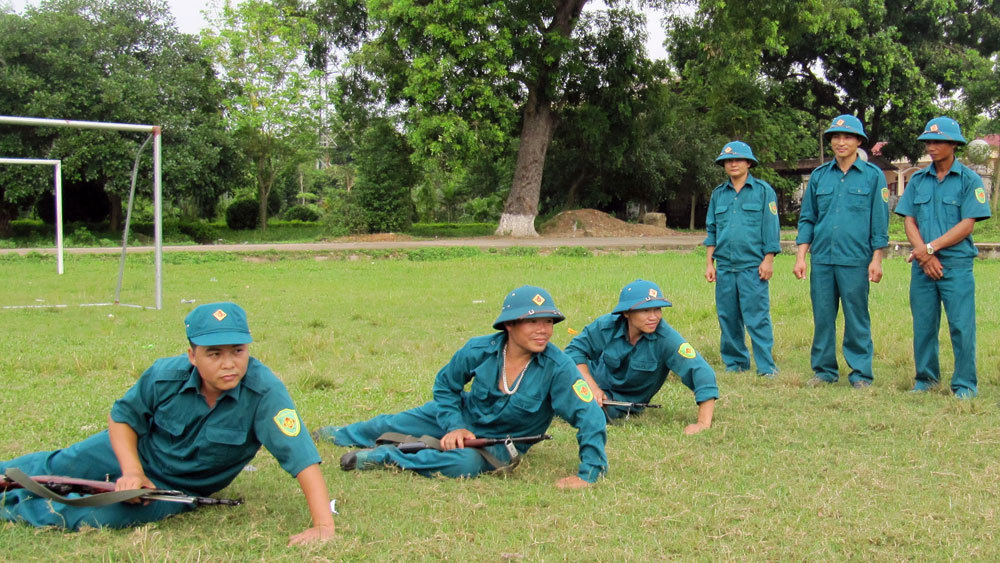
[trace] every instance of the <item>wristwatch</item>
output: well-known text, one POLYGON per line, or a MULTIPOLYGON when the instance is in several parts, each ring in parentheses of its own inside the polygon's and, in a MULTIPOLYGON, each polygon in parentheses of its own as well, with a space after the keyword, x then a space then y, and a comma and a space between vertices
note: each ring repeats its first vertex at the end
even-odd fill
POLYGON ((935 251, 934 247, 930 244, 926 244, 926 253, 929 255, 933 255, 935 251))

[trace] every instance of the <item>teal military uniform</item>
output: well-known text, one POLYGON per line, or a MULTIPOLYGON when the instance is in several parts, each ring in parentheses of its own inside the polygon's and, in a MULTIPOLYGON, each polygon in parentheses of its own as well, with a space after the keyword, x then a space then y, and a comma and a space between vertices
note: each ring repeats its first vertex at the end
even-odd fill
MULTIPOLYGON (((503 347, 507 337, 504 332, 470 339, 437 375, 433 389, 433 400, 417 408, 391 415, 380 415, 370 420, 328 430, 335 444, 344 446, 374 447, 376 438, 387 432, 398 432, 417 436, 424 435, 440 438, 451 431, 464 428, 481 438, 501 438, 542 434, 548 429, 555 414, 577 429, 580 462, 577 475, 586 482, 595 482, 607 469, 605 419, 576 367, 564 353, 550 342, 544 351, 533 356, 516 392, 507 396, 499 388, 503 347), (468 391, 462 390, 469 381, 473 383, 468 391)), ((449 477, 472 477, 493 469, 475 450, 463 448, 441 451, 429 449, 414 453, 403 453, 393 446, 380 446, 366 456, 366 464, 393 465, 427 476, 439 474, 449 477)), ((485 448, 502 462, 509 462, 511 457, 502 444, 485 448)), ((525 453, 531 445, 517 443, 518 452, 525 453)))
POLYGON ((777 370, 772 353, 774 341, 769 302, 769 281, 760 279, 758 268, 767 254, 780 253, 780 232, 775 192, 767 182, 748 175, 745 185, 738 193, 730 180, 715 188, 712 193, 706 219, 707 236, 704 242, 705 247, 714 247, 713 259, 716 263, 716 304, 721 333, 720 354, 728 371, 744 371, 750 368, 750 356, 745 343, 745 331, 749 334, 759 374, 775 374, 777 370))
MULTIPOLYGON (((201 392, 201 377, 186 355, 157 360, 122 398, 112 405, 111 419, 129 425, 138 436, 138 453, 146 476, 158 487, 205 497, 226 487, 263 445, 277 458, 282 468, 292 475, 321 460, 308 432, 300 421, 284 384, 264 365, 250 357, 246 374, 237 386, 222 393, 210 408, 201 392)), ((123 527, 150 522, 189 509, 189 505, 169 502, 152 502, 147 505, 118 503, 96 508, 75 507, 42 499, 18 488, 0 495, 0 519, 23 522, 38 526, 57 526, 73 530, 85 526, 123 527)), ((30 475, 58 475, 97 480, 116 480, 122 473, 106 430, 64 449, 32 453, 0 464, 0 474, 13 466, 30 475)), ((210 326, 208 335, 194 332, 206 326, 194 311, 189 317, 188 337, 195 343, 218 341, 245 343, 251 341, 242 310, 233 304, 214 304, 194 310, 216 311, 218 326, 210 326), (234 326, 246 332, 233 337, 234 326)))
POLYGON ((814 336, 811 352, 811 366, 817 378, 834 383, 839 377, 836 353, 836 321, 839 305, 843 306, 845 322, 843 354, 851 370, 849 379, 852 384, 870 384, 873 379, 872 361, 873 349, 868 301, 869 290, 868 267, 875 251, 888 245, 888 192, 884 175, 878 167, 858 158, 844 174, 833 160, 818 167, 812 172, 802 202, 796 244, 810 244, 811 263, 810 294, 813 308, 814 336))
MULTIPOLYGON (((594 380, 610 399, 629 402, 649 402, 662 386, 671 370, 679 376, 683 384, 694 392, 696 403, 718 398, 719 394, 714 371, 708 364, 679 333, 662 320, 654 333, 641 335, 634 346, 628 340, 628 320, 615 312, 597 318, 567 345, 566 352, 576 364, 587 364, 594 380)), ((608 417, 613 419, 638 410, 618 407, 605 407, 608 417)))
MULTIPOLYGON (((978 253, 970 235, 956 244, 935 252, 942 266, 944 276, 938 280, 930 279, 915 260, 911 269, 910 306, 913 319, 913 340, 916 375, 915 390, 927 390, 940 383, 939 347, 938 333, 940 325, 942 303, 947 315, 955 360, 955 368, 950 387, 958 397, 974 397, 977 393, 975 298, 975 284, 973 274, 973 262, 978 253)), ((895 209, 896 214, 915 218, 922 239, 929 242, 938 238, 962 220, 971 218, 977 221, 989 218, 991 214, 981 177, 955 159, 945 179, 938 181, 934 164, 914 173, 895 209)))

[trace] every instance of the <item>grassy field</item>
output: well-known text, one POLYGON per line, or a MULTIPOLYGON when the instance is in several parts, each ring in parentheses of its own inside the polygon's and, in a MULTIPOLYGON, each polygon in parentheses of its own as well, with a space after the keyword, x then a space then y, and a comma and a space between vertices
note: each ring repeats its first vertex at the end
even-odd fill
MULTIPOLYGON (((876 377, 873 389, 856 392, 845 381, 819 390, 807 387, 812 326, 807 283, 792 278, 792 256, 778 256, 771 292, 780 376, 772 381, 719 372, 720 399, 713 428, 695 437, 681 435, 696 415, 691 393, 672 377, 655 399, 665 406, 608 428, 609 476, 582 492, 556 490, 553 482, 576 471, 577 451, 572 428, 558 421, 549 432, 556 438, 535 447, 512 476, 462 480, 430 479, 389 471, 341 472, 337 461, 345 449, 321 443, 327 484, 339 510, 337 539, 321 546, 286 549, 287 538, 309 525, 308 511, 295 483, 266 451, 221 496, 246 498, 243 507, 208 508, 133 530, 92 530, 71 534, 0 522, 0 559, 13 561, 144 560, 208 561, 595 560, 887 560, 998 559, 1000 399, 999 261, 977 263, 980 398, 962 403, 944 392, 913 395, 908 268, 899 258, 885 261, 886 279, 872 289, 876 377)), ((308 427, 349 422, 418 405, 428 399, 435 373, 468 337, 488 333, 505 291, 527 282, 549 288, 568 320, 556 327, 554 342, 561 347, 591 319, 611 309, 621 286, 639 277, 657 281, 674 304, 664 315, 716 368, 720 368, 713 288, 703 280, 704 252, 587 255, 585 251, 523 256, 457 250, 390 259, 363 254, 306 255, 168 254, 163 311, 104 306, 0 310, 0 413, 0 458, 67 445, 105 427, 109 407, 154 359, 185 351, 182 319, 195 301, 236 300, 248 310, 256 342, 251 351, 285 380, 308 427)), ((65 275, 57 279, 51 257, 0 257, 0 305, 75 304, 110 300, 118 266, 113 257, 68 256, 65 275)), ((152 265, 140 257, 127 267, 124 303, 152 303, 152 265)), ((942 363, 951 369, 950 343, 943 331, 942 363)))

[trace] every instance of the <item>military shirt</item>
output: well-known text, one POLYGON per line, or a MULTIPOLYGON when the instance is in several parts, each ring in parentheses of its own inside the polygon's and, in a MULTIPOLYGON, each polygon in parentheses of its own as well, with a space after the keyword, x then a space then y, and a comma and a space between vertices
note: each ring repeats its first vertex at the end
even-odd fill
POLYGON ((888 191, 884 174, 877 166, 857 158, 845 174, 841 171, 835 160, 822 164, 812 172, 802 200, 796 244, 810 244, 811 259, 814 263, 844 266, 866 266, 871 262, 874 251, 888 246, 888 191))
MULTIPOLYGON (((939 182, 933 164, 913 174, 895 209, 896 214, 915 218, 922 238, 926 243, 935 240, 964 219, 972 218, 978 221, 992 217, 981 177, 956 159, 943 180, 939 182)), ((935 251, 943 267, 970 267, 978 253, 970 234, 953 246, 935 251)))
MULTIPOLYGON (((438 373, 433 388, 434 400, 438 407, 438 424, 448 432, 464 428, 483 438, 538 435, 546 432, 556 414, 577 429, 580 462, 577 475, 585 481, 594 482, 608 469, 608 463, 605 451, 606 437, 606 420, 591 391, 570 359, 550 342, 544 351, 534 354, 516 392, 509 396, 499 389, 503 346, 507 338, 504 332, 474 338, 465 344, 438 373), (462 389, 472 380, 471 388, 466 392, 462 389)), ((519 451, 527 451, 529 444, 517 444, 519 451)))
POLYGON ((111 417, 115 422, 128 424, 138 435, 138 449, 145 473, 180 489, 206 496, 226 487, 263 445, 274 455, 284 470, 294 476, 307 467, 322 461, 309 433, 299 419, 292 401, 283 383, 264 365, 254 358, 250 358, 245 376, 235 388, 222 392, 214 407, 209 407, 201 393, 201 376, 185 355, 158 360, 142 374, 134 386, 112 406, 111 417))
POLYGON ((771 186, 766 182, 749 175, 745 184, 738 193, 734 188, 731 180, 715 188, 712 193, 706 218, 707 237, 704 241, 705 247, 715 247, 713 254, 719 268, 729 271, 741 271, 758 267, 766 255, 780 253, 780 227, 777 212, 776 194, 771 186))
POLYGON ((634 346, 629 342, 627 318, 617 314, 606 314, 593 321, 567 345, 566 351, 575 364, 587 364, 595 381, 603 390, 609 391, 618 399, 634 402, 648 402, 660 390, 671 370, 679 376, 683 384, 694 392, 696 404, 719 397, 714 370, 675 329, 662 320, 654 333, 641 335, 634 346))

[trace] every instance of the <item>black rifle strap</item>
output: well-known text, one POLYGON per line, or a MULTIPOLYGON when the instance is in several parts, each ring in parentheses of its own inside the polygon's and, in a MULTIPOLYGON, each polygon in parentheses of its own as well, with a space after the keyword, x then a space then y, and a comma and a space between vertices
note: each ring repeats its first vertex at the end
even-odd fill
POLYGON ((156 490, 142 489, 109 492, 96 494, 75 498, 64 497, 48 489, 42 485, 32 480, 29 476, 19 469, 15 468, 7 468, 5 475, 8 479, 18 484, 26 490, 40 497, 72 506, 89 507, 98 507, 130 500, 148 494, 157 492, 156 490))
MULTIPOLYGON (((418 438, 413 436, 395 432, 387 432, 378 437, 375 441, 376 445, 397 445, 405 443, 420 442, 424 443, 428 448, 444 452, 439 439, 426 435, 422 436, 418 438)), ((507 449, 512 452, 510 463, 504 463, 484 448, 468 448, 475 451, 493 468, 493 472, 497 474, 508 474, 513 471, 521 461, 521 456, 512 446, 507 449)))

